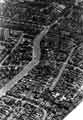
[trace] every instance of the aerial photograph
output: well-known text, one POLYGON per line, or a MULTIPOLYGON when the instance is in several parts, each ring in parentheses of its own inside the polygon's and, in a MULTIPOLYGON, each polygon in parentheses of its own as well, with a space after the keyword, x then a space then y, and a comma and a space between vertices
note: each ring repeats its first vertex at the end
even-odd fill
MULTIPOLYGON (((83 0, 0 0, 0 120, 63 120, 82 103, 83 99, 83 0)), ((74 119, 68 119, 71 120, 76 120, 74 119)))

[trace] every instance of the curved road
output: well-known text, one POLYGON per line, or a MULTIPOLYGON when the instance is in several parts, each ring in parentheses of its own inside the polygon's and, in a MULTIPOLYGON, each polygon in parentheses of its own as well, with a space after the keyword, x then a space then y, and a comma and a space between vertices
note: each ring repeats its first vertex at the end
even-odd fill
POLYGON ((34 38, 33 49, 33 57, 31 62, 28 62, 30 63, 26 65, 20 73, 15 76, 14 77, 11 81, 10 81, 1 89, 0 90, 0 97, 4 96, 8 90, 9 90, 21 79, 28 74, 29 71, 33 68, 35 68, 33 67, 39 63, 40 53, 40 43, 41 39, 45 36, 49 29, 49 27, 45 27, 45 29, 41 32, 40 33, 40 34, 36 36, 35 40, 34 38))

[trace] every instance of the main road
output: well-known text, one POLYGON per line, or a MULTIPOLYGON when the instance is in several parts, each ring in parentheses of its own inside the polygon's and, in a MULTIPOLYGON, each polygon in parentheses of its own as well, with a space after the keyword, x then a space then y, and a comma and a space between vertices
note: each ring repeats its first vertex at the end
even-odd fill
POLYGON ((12 80, 8 82, 4 87, 0 89, 0 97, 4 96, 8 90, 10 90, 16 83, 17 85, 17 82, 21 79, 26 75, 27 75, 29 71, 33 68, 35 67, 33 66, 35 66, 39 63, 40 55, 40 42, 42 39, 47 33, 49 29, 49 28, 50 27, 46 26, 43 31, 39 32, 41 33, 37 35, 34 40, 33 45, 33 50, 32 61, 28 63, 30 64, 26 64, 26 65, 20 73, 19 72, 16 76, 15 75, 13 79, 10 79, 12 80))

